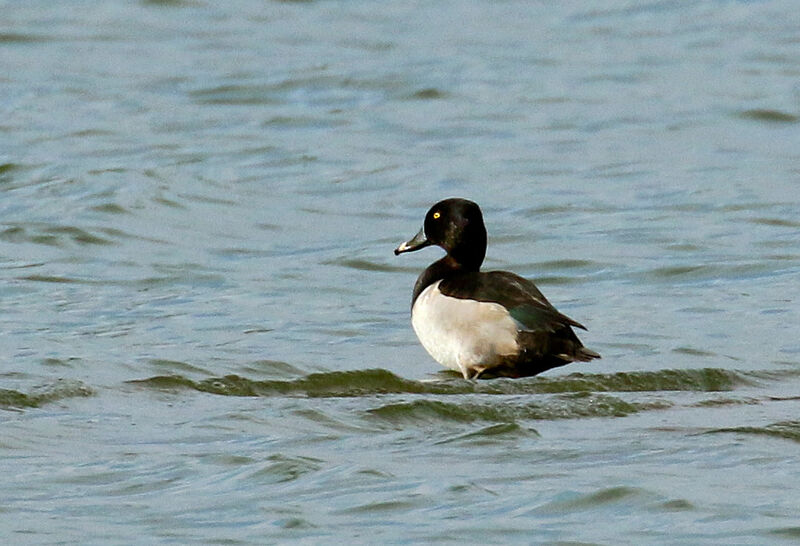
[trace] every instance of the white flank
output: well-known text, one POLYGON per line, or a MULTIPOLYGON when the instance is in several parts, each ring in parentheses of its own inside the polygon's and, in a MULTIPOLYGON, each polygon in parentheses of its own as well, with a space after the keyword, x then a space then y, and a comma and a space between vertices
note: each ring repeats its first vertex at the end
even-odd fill
POLYGON ((428 286, 419 296, 412 307, 412 326, 422 345, 435 360, 447 368, 460 372, 465 377, 470 377, 477 371, 481 371, 495 366, 502 356, 515 355, 519 350, 517 339, 517 324, 501 304, 449 297, 442 294, 438 289, 440 280, 428 286))

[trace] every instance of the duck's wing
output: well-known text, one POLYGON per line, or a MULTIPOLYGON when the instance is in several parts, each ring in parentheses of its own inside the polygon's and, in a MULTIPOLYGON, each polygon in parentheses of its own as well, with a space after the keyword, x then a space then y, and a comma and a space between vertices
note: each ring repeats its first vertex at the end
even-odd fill
POLYGON ((513 273, 502 271, 493 271, 489 272, 476 272, 443 279, 438 288, 443 294, 451 297, 497 303, 508 309, 511 316, 520 326, 520 330, 534 332, 555 332, 570 326, 586 329, 583 325, 556 310, 532 282, 513 273))

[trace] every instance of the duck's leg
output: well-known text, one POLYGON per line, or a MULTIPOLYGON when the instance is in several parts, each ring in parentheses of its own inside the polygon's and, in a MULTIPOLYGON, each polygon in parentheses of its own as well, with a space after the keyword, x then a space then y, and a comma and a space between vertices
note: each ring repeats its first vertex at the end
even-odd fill
POLYGON ((479 378, 490 366, 478 364, 477 365, 465 364, 462 359, 458 362, 458 366, 463 375, 464 379, 470 380, 475 380, 479 378))
POLYGON ((481 367, 475 367, 471 368, 471 374, 469 378, 470 379, 475 380, 479 379, 484 372, 491 368, 488 366, 483 366, 481 367))
POLYGON ((461 368, 463 378, 467 380, 475 380, 479 378, 481 374, 486 370, 482 368, 468 368, 464 367, 466 368, 461 368))

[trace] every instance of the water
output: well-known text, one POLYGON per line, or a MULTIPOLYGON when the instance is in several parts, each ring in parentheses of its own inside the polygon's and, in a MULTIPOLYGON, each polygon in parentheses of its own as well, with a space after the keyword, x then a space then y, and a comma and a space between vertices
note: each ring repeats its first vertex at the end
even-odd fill
POLYGON ((3 2, 0 24, 0 359, 0 534, 6 543, 177 543, 372 542, 756 544, 796 541, 800 535, 800 465, 795 454, 800 440, 797 280, 800 273, 800 22, 794 2, 499 3, 117 1, 102 3, 3 2), (392 248, 416 232, 429 205, 445 196, 465 196, 482 204, 490 233, 487 268, 511 270, 534 279, 558 308, 589 327, 582 340, 604 356, 599 362, 576 364, 531 379, 467 382, 438 368, 419 346, 409 325, 409 300, 415 277, 440 251, 394 257, 392 248))

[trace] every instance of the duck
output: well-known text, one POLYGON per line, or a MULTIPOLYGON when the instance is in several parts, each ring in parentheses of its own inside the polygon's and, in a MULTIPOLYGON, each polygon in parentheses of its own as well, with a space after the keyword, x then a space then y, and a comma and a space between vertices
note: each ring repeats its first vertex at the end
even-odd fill
POLYGON ((475 202, 461 198, 449 198, 436 203, 428 210, 422 227, 414 237, 394 249, 395 256, 430 246, 440 246, 447 254, 429 266, 420 274, 413 288, 411 304, 411 322, 418 339, 432 358, 445 367, 462 374, 465 379, 500 377, 528 377, 574 362, 585 362, 601 358, 600 354, 583 346, 572 328, 586 329, 583 325, 558 311, 531 281, 508 271, 480 271, 487 250, 487 234, 481 209, 475 202))

